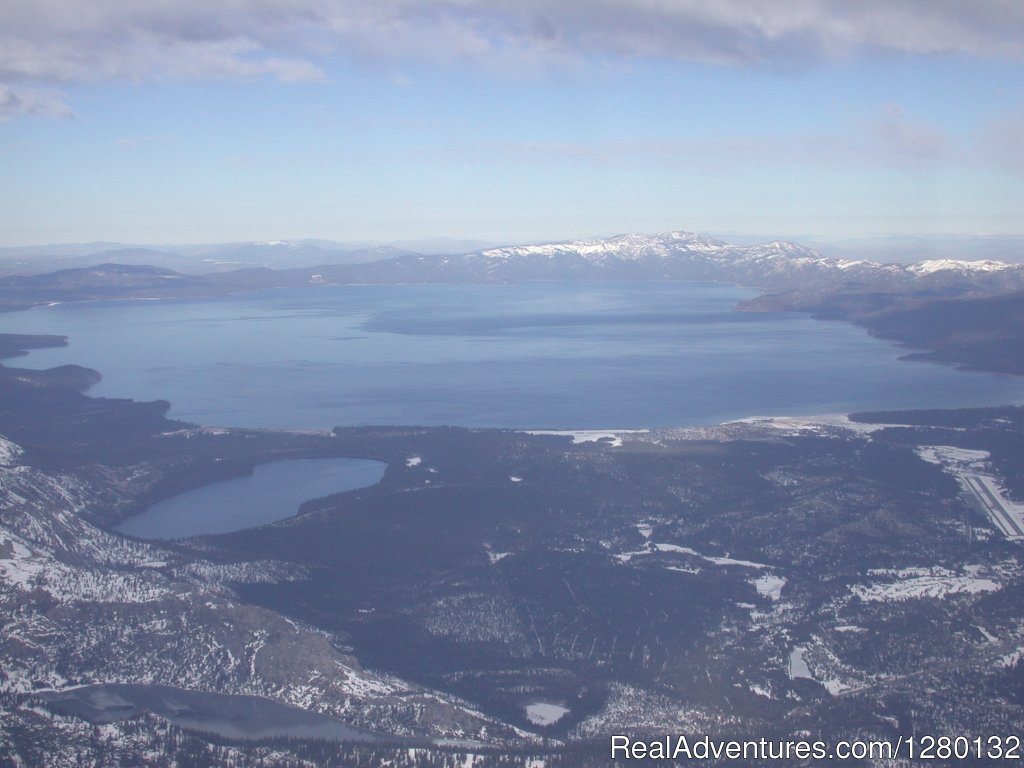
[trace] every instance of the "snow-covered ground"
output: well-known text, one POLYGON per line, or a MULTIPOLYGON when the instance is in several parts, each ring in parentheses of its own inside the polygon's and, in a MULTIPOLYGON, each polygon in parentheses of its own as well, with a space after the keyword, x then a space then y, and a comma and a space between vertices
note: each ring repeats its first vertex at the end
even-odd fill
POLYGON ((936 445, 917 447, 917 453, 923 460, 940 466, 957 480, 966 493, 972 496, 985 511, 994 525, 1008 538, 1014 540, 1024 539, 1024 504, 1011 500, 999 479, 995 477, 989 464, 990 454, 985 451, 966 449, 953 446, 936 445))
POLYGON ((919 276, 947 271, 970 272, 998 272, 1013 269, 1014 265, 1005 262, 990 260, 968 260, 937 259, 923 261, 906 266, 907 271, 919 276))
POLYGON ((811 648, 800 646, 794 646, 790 653, 788 661, 788 672, 791 679, 804 678, 820 683, 833 697, 854 687, 852 683, 834 677, 817 676, 812 670, 807 661, 807 655, 811 650, 817 655, 818 661, 822 661, 821 656, 824 655, 830 665, 834 665, 836 661, 835 656, 824 650, 820 644, 820 638, 816 636, 812 638, 813 644, 811 648))
POLYGON ((535 725, 542 726, 552 725, 568 714, 570 710, 562 706, 554 704, 541 702, 535 702, 525 706, 526 718, 535 725))
MULTIPOLYGON (((128 681, 142 685, 157 684, 191 689, 260 696, 398 734, 435 738, 461 736, 503 738, 505 733, 529 742, 537 737, 488 717, 445 695, 362 669, 357 660, 336 648, 323 633, 262 608, 242 603, 234 591, 235 584, 286 581, 302 577, 302 568, 272 561, 229 563, 184 561, 173 550, 111 534, 91 524, 81 513, 90 506, 116 497, 130 482, 145 482, 145 466, 82 476, 70 472, 58 473, 20 465, 0 467, 0 613, 8 617, 0 650, 0 692, 25 692, 42 688, 57 690, 83 682, 128 681), (68 653, 74 657, 74 680, 66 673, 68 653), (413 717, 394 718, 396 705, 413 717)), ((6 458, 18 456, 5 440, 6 458)))
POLYGON ((14 466, 24 451, 19 446, 0 435, 0 466, 14 466))
POLYGON ((589 442, 597 442, 608 439, 610 447, 620 447, 623 443, 622 435, 644 434, 650 431, 646 429, 619 429, 617 430, 526 430, 525 434, 539 435, 570 436, 574 445, 589 442))
MULTIPOLYGON (((724 442, 771 436, 787 437, 813 434, 828 437, 846 438, 852 435, 868 436, 882 429, 909 425, 853 422, 848 415, 836 413, 824 414, 777 416, 766 415, 754 416, 723 422, 719 424, 658 429, 652 430, 646 440, 658 443, 662 437, 674 440, 715 440, 724 442)), ((636 439, 645 439, 639 435, 636 439)))
POLYGON ((804 432, 823 434, 840 430, 866 435, 890 427, 904 425, 865 423, 852 421, 846 414, 821 414, 806 416, 755 416, 737 420, 724 424, 744 424, 768 427, 789 435, 797 435, 804 432))
POLYGON ((973 594, 998 591, 1002 586, 992 579, 979 576, 977 571, 958 574, 944 568, 933 568, 929 569, 913 568, 912 569, 873 571, 873 575, 887 578, 886 582, 852 586, 851 592, 865 602, 896 601, 920 598, 944 598, 950 595, 961 594, 973 594))
POLYGON ((789 676, 793 679, 801 678, 815 680, 814 676, 811 671, 804 658, 805 648, 796 645, 792 650, 789 657, 789 676))
POLYGON ((752 581, 758 593, 775 601, 781 599, 781 591, 787 582, 785 578, 769 574, 766 574, 752 581))
POLYGON ((916 449, 919 456, 930 463, 937 464, 949 470, 980 472, 986 469, 986 463, 991 456, 987 451, 959 448, 960 447, 936 445, 938 446, 921 446, 916 449))
POLYGON ((762 569, 771 567, 762 563, 719 556, 711 556, 703 554, 691 548, 673 544, 648 542, 646 549, 616 554, 615 558, 623 563, 627 563, 634 557, 649 555, 657 552, 682 554, 698 558, 716 565, 725 566, 731 565, 750 568, 762 569))

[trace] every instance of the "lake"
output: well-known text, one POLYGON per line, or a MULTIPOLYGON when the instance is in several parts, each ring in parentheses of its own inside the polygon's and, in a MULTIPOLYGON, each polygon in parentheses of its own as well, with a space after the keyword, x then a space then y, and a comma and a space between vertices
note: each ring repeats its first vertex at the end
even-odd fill
POLYGON ((212 483, 157 503, 142 513, 129 518, 116 527, 119 532, 143 539, 171 539, 231 532, 270 523, 294 515, 303 501, 372 485, 380 481, 386 467, 384 463, 372 460, 327 458, 280 461, 256 466, 252 475, 212 483))
POLYGON ((339 741, 377 741, 379 736, 359 730, 327 716, 290 706, 262 697, 246 695, 233 695, 153 685, 107 683, 40 693, 48 706, 59 713, 83 718, 92 723, 108 723, 137 717, 144 712, 150 712, 183 728, 213 733, 229 739, 309 738, 339 741))
POLYGON ((817 321, 795 313, 734 312, 735 304, 756 292, 720 283, 585 283, 567 282, 508 285, 359 285, 283 289, 202 301, 137 301, 70 304, 0 315, 0 327, 9 332, 68 334, 69 348, 37 351, 7 364, 41 368, 73 362, 100 370, 104 379, 90 391, 95 395, 171 401, 170 416, 207 425, 298 428, 385 424, 529 428, 623 428, 706 424, 753 415, 801 415, 855 410, 971 406, 1024 402, 1024 381, 1016 377, 962 372, 934 364, 898 360, 906 351, 846 323, 817 321))

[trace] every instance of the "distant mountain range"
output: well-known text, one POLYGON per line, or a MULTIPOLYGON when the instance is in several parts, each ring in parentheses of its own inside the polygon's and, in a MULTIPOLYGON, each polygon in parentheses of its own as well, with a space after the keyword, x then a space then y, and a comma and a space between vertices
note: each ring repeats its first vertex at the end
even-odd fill
POLYGON ((762 295, 741 305, 743 309, 758 311, 806 311, 816 316, 854 321, 878 335, 929 351, 934 359, 991 370, 1024 374, 1024 359, 1004 351, 1024 344, 1024 264, 992 260, 933 259, 906 264, 831 258, 803 245, 779 240, 753 245, 737 245, 690 232, 675 231, 650 235, 636 234, 562 242, 484 248, 461 253, 411 253, 388 245, 350 251, 332 250, 314 241, 278 241, 219 247, 176 259, 202 259, 206 269, 183 271, 164 266, 171 255, 140 249, 109 251, 74 259, 107 258, 107 263, 36 274, 14 274, 0 278, 0 312, 59 302, 143 298, 209 298, 251 290, 331 284, 400 283, 502 283, 552 280, 623 281, 662 280, 727 282, 762 289, 762 295), (935 334, 927 319, 936 312, 959 318, 985 317, 985 323, 971 322, 971 339, 953 333, 935 334), (998 312, 989 302, 1000 300, 998 312))
MULTIPOLYGON (((0 711, 7 764, 115 764, 145 755, 180 765, 335 764, 425 766, 486 765, 578 766, 606 761, 607 733, 665 734, 689 729, 739 741, 759 732, 781 740, 859 738, 876 744, 898 732, 1000 734, 1019 732, 1024 672, 1024 569, 1011 528, 989 525, 1006 494, 1021 499, 1024 409, 1013 407, 855 415, 852 420, 753 419, 717 427, 630 433, 586 443, 570 435, 437 427, 340 427, 329 433, 203 428, 166 419, 169 403, 87 397, 100 373, 73 364, 41 371, 8 367, 6 358, 67 343, 65 336, 0 336, 0 711), (379 484, 306 502, 293 518, 228 535, 162 543, 127 539, 107 529, 153 503, 277 460, 340 457, 370 458, 389 465, 379 484), (343 725, 352 742, 309 741, 343 725), (237 742, 269 731, 267 723, 289 735, 272 741, 237 742), (175 729, 171 723, 214 731, 215 737, 175 729)), ((182 255, 144 249, 107 249, 59 270, 0 277, 0 311, 73 301, 203 297, 289 286, 313 296, 323 284, 703 280, 761 288, 744 310, 796 310, 851 322, 925 352, 914 357, 1024 375, 1024 266, 995 260, 934 259, 908 264, 832 258, 786 240, 740 246, 685 231, 434 253, 408 252, 396 246, 343 251, 315 241, 248 243, 182 255), (167 266, 171 258, 218 265, 201 271, 167 266)))
POLYGON ((1024 262, 1024 236, 1018 235, 890 235, 847 237, 831 237, 811 236, 793 238, 800 242, 822 250, 833 256, 843 258, 866 258, 886 262, 909 263, 918 261, 947 259, 966 260, 992 259, 1017 263, 1024 262))
POLYGON ((677 231, 652 235, 622 235, 610 238, 489 249, 465 255, 457 259, 426 260, 404 257, 406 264, 420 263, 437 274, 466 272, 483 279, 567 279, 572 277, 726 281, 772 290, 795 290, 875 287, 883 289, 922 287, 947 291, 1004 289, 1010 284, 1024 288, 1024 265, 987 260, 969 261, 945 259, 906 264, 885 264, 874 261, 829 258, 800 244, 778 240, 758 245, 735 245, 694 233, 677 231))
MULTIPOLYGON (((497 247, 495 243, 478 240, 442 238, 381 242, 359 241, 343 242, 319 239, 279 240, 182 245, 146 245, 100 242, 0 248, 0 275, 33 274, 105 264, 146 264, 190 274, 204 274, 250 268, 290 269, 316 266, 375 262, 405 255, 446 256, 485 252, 490 254, 585 253, 593 257, 597 253, 653 256, 683 249, 695 252, 703 244, 710 249, 780 246, 784 250, 801 248, 784 240, 764 238, 764 243, 748 236, 725 237, 715 239, 682 231, 657 235, 627 235, 578 241, 497 247)), ((805 254, 831 257, 836 262, 907 264, 922 262, 969 262, 992 260, 1014 264, 1024 262, 1024 237, 996 236, 896 236, 847 239, 799 238, 805 254)))
POLYGON ((735 245, 694 233, 678 231, 649 235, 631 234, 605 238, 481 249, 459 254, 429 254, 404 252, 389 246, 352 251, 329 250, 311 243, 282 241, 225 246, 203 257, 207 264, 217 265, 217 271, 185 272, 158 264, 157 252, 141 249, 106 251, 93 255, 105 263, 33 275, 11 275, 0 279, 0 303, 9 309, 49 302, 103 298, 201 296, 262 288, 318 284, 422 282, 428 283, 511 282, 541 280, 691 280, 725 281, 760 288, 770 293, 797 293, 804 297, 854 291, 910 292, 946 296, 992 294, 1024 289, 1024 265, 988 260, 967 261, 946 259, 906 264, 885 264, 874 261, 829 258, 803 245, 778 240, 758 245, 735 245))
POLYGON ((0 248, 0 275, 31 274, 92 266, 98 264, 145 264, 192 274, 203 274, 249 268, 293 268, 325 264, 346 264, 380 260, 410 253, 432 254, 441 253, 459 253, 491 247, 492 243, 476 240, 459 240, 448 238, 398 241, 388 243, 356 242, 347 243, 316 239, 286 240, 167 246, 163 245, 130 245, 106 242, 0 248))

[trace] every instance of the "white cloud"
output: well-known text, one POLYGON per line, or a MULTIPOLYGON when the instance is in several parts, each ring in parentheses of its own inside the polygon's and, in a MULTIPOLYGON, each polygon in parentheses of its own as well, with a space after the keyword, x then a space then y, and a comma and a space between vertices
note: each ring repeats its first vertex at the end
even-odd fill
POLYGON ((12 87, 0 84, 0 122, 5 122, 23 115, 37 115, 49 117, 73 117, 73 111, 62 101, 60 96, 48 90, 12 87))
POLYGON ((536 56, 608 53, 702 61, 743 63, 845 55, 867 47, 920 54, 950 52, 1018 58, 1024 56, 1024 4, 1008 0, 728 0, 315 0, 36 0, 32 3, 0 3, 0 76, 65 81, 113 77, 266 75, 288 79, 316 76, 316 58, 338 50, 383 57, 487 59, 509 49, 536 56))
POLYGON ((520 59, 540 58, 557 63, 568 57, 611 54, 628 57, 648 57, 726 64, 786 64, 854 55, 867 48, 916 54, 959 53, 984 57, 1024 58, 1024 5, 1012 0, 835 0, 457 0, 418 2, 379 0, 374 3, 332 2, 316 3, 317 11, 343 45, 375 55, 520 59))
POLYGON ((874 49, 916 54, 959 53, 978 57, 1024 58, 1024 3, 1012 0, 623 0, 234 0, 37 0, 0 3, 0 82, 27 87, 76 82, 265 77, 291 82, 323 79, 323 62, 336 55, 371 59, 474 63, 505 69, 556 67, 595 56, 656 58, 736 65, 792 66, 874 49))

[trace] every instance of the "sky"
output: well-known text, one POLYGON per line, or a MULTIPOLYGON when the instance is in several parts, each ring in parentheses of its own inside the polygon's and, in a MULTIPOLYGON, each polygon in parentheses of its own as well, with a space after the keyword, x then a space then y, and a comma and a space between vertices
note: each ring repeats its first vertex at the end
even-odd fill
POLYGON ((781 236, 852 237, 891 234, 1024 234, 1024 3, 1014 0, 161 0, 0 0, 0 246, 102 241, 157 244, 312 238, 385 241, 446 236, 512 242, 672 230, 781 236))

